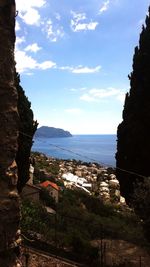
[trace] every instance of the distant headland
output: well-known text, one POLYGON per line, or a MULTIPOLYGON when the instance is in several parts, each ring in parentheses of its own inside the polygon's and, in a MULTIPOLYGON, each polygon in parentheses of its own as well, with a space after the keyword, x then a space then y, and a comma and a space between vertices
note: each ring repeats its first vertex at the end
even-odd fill
POLYGON ((35 138, 57 138, 72 137, 72 134, 68 131, 63 130, 63 129, 51 127, 45 126, 40 126, 42 127, 38 128, 35 134, 35 138))

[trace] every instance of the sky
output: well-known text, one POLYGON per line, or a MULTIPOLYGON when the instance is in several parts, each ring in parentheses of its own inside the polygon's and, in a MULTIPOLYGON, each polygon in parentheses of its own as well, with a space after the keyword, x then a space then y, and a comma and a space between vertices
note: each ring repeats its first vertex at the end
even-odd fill
POLYGON ((129 91, 130 87, 128 76, 132 70, 132 63, 135 45, 138 45, 139 37, 150 3, 149 0, 66 0, 60 1, 56 0, 16 0, 18 14, 16 18, 16 38, 15 57, 17 70, 20 74, 21 80, 21 84, 31 104, 32 109, 34 113, 34 119, 38 121, 39 126, 49 126, 59 128, 70 131, 73 134, 116 134, 118 124, 122 121, 122 113, 125 94, 129 91))

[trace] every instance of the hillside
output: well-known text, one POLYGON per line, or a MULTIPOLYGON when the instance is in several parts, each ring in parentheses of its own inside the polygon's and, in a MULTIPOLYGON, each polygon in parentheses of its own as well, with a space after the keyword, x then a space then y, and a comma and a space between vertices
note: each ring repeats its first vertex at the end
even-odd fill
POLYGON ((43 127, 38 128, 36 132, 35 137, 46 138, 59 138, 68 137, 72 137, 71 133, 68 131, 63 130, 63 129, 51 127, 45 126, 41 126, 43 127))
POLYGON ((127 206, 120 194, 119 184, 116 179, 115 170, 111 168, 106 168, 94 163, 89 163, 73 160, 61 160, 48 157, 35 151, 32 155, 35 161, 35 166, 32 186, 33 190, 46 181, 55 184, 59 188, 57 195, 53 196, 45 185, 39 192, 39 197, 35 199, 35 191, 29 193, 28 195, 24 194, 24 198, 22 202, 22 216, 21 225, 23 234, 35 242, 28 242, 27 244, 37 249, 43 250, 64 258, 78 262, 84 266, 95 267, 101 266, 118 267, 139 267, 141 262, 142 266, 148 266, 147 261, 149 257, 146 252, 149 248, 149 245, 145 239, 141 221, 134 213, 132 209, 127 206), (78 177, 77 181, 70 178, 74 177, 78 177), (87 185, 88 190, 84 191, 87 185))

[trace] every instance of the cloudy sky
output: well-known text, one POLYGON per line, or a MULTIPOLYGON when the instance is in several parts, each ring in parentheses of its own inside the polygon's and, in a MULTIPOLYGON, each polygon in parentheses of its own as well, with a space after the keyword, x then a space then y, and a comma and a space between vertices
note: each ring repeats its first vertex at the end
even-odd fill
POLYGON ((38 121, 40 126, 44 125, 62 128, 69 131, 74 134, 109 134, 116 133, 118 123, 121 122, 124 99, 125 94, 129 89, 128 75, 132 69, 132 60, 134 51, 134 47, 138 44, 139 36, 150 2, 149 0, 59 0, 16 0, 18 13, 16 24, 16 50, 15 54, 17 65, 17 70, 21 76, 21 84, 32 104, 32 108, 34 112, 34 116, 38 121))

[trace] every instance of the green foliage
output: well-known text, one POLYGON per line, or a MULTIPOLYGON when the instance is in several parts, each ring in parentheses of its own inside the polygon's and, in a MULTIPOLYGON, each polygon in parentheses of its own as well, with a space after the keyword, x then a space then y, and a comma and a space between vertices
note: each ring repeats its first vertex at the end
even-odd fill
POLYGON ((59 202, 57 206, 57 210, 60 216, 64 217, 62 224, 63 231, 68 231, 69 228, 71 232, 70 227, 79 231, 82 236, 83 233, 84 239, 88 240, 97 238, 101 238, 102 235, 108 238, 119 239, 123 239, 129 241, 133 241, 138 243, 142 242, 143 238, 142 228, 138 218, 133 213, 127 212, 122 213, 111 205, 106 205, 102 203, 99 199, 89 195, 83 192, 75 190, 70 190, 68 189, 63 192, 59 202))
POLYGON ((140 182, 135 185, 134 195, 133 204, 134 208, 136 211, 140 216, 143 220, 147 220, 145 219, 150 218, 150 185, 150 180, 147 178, 145 178, 143 182, 140 182))
POLYGON ((34 157, 35 161, 34 181, 34 183, 41 183, 47 180, 48 180, 55 183, 59 186, 64 186, 63 180, 59 180, 58 178, 59 172, 59 160, 55 159, 55 160, 50 161, 45 155, 38 152, 32 152, 32 157, 34 157))
POLYGON ((20 123, 19 126, 18 149, 16 157, 16 160, 18 168, 18 179, 19 177, 18 184, 18 188, 19 192, 21 191, 23 187, 26 183, 29 178, 29 167, 30 163, 29 161, 31 149, 33 141, 32 142, 33 136, 37 128, 37 121, 34 121, 33 117, 33 113, 31 109, 31 104, 26 96, 24 91, 20 85, 20 77, 16 72, 15 83, 18 94, 18 103, 17 108, 18 106, 19 120, 20 123))
POLYGON ((24 232, 36 232, 41 234, 45 236, 45 238, 50 238, 51 236, 51 231, 50 226, 53 222, 54 225, 54 222, 51 217, 47 212, 45 208, 40 204, 35 203, 28 201, 23 201, 22 206, 22 213, 21 226, 24 232))
MULTIPOLYGON (((29 202, 23 202, 23 207, 22 226, 24 231, 33 231, 42 234, 43 238, 58 248, 63 248, 75 253, 77 258, 88 262, 89 266, 98 266, 98 250, 91 245, 91 240, 110 239, 120 239, 145 246, 141 224, 136 216, 130 212, 126 212, 122 213, 108 205, 104 205, 99 199, 95 199, 95 197, 90 196, 83 192, 75 190, 68 190, 63 191, 59 202, 56 207, 56 214, 47 214, 45 209, 41 205, 29 202)), ((46 193, 44 193, 43 201, 49 201, 46 193)))
POLYGON ((135 187, 133 199, 133 204, 135 211, 143 221, 143 225, 144 231, 146 237, 150 242, 150 180, 149 178, 145 178, 143 182, 140 182, 135 185, 135 187))
POLYGON ((81 235, 81 233, 75 230, 71 233, 70 240, 71 240, 70 244, 72 248, 73 252, 74 252, 79 255, 81 261, 82 258, 88 261, 89 262, 90 260, 93 264, 93 261, 97 261, 98 263, 98 255, 99 249, 94 247, 90 245, 90 243, 85 240, 81 235))
MULTIPOLYGON (((74 254, 75 253, 77 259, 83 260, 84 262, 88 262, 88 266, 99 266, 99 260, 98 249, 93 247, 91 244, 91 240, 110 239, 120 239, 139 244, 146 244, 142 241, 144 240, 141 225, 138 218, 134 214, 129 211, 123 212, 117 206, 109 204, 104 204, 101 199, 90 195, 83 191, 75 189, 73 190, 64 188, 64 190, 59 193, 59 202, 56 204, 53 199, 51 199, 46 189, 41 190, 40 196, 44 205, 49 206, 56 210, 56 214, 45 214, 45 210, 40 207, 38 211, 38 205, 31 203, 27 203, 23 204, 26 211, 24 214, 23 228, 25 232, 28 231, 39 232, 45 240, 59 248, 69 251, 74 254)), ((51 181, 58 183, 58 178, 48 177, 48 172, 45 177, 44 174, 49 167, 53 164, 59 167, 59 161, 49 161, 49 159, 43 155, 38 154, 34 155, 36 162, 36 168, 44 171, 42 176, 40 176, 40 182, 43 179, 55 179, 51 181)))
POLYGON ((134 183, 142 179, 135 173, 146 177, 150 176, 149 159, 150 144, 149 140, 150 132, 150 68, 150 9, 149 13, 146 19, 146 26, 143 26, 142 31, 140 35, 139 46, 135 48, 135 51, 133 59, 133 71, 129 76, 131 89, 129 93, 126 94, 126 96, 123 113, 123 119, 122 123, 118 127, 118 131, 117 135, 118 139, 116 159, 117 167, 118 167, 116 171, 117 177, 120 180, 121 192, 128 202, 131 203, 134 190, 134 183))

